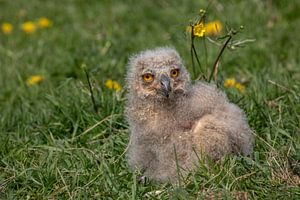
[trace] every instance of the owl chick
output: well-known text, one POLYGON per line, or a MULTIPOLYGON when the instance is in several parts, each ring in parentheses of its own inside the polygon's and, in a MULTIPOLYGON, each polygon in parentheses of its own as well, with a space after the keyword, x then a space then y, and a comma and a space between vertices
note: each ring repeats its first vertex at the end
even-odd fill
POLYGON ((199 82, 195 84, 190 84, 190 76, 181 59, 176 50, 166 47, 151 49, 134 56, 130 59, 128 73, 127 72, 128 100, 125 112, 131 130, 129 147, 127 156, 129 164, 132 169, 138 169, 142 171, 147 178, 162 182, 173 182, 178 180, 178 174, 186 175, 190 171, 196 169, 199 161, 199 156, 205 155, 217 160, 228 154, 245 155, 249 155, 252 150, 253 137, 244 113, 239 107, 229 102, 225 94, 219 90, 214 85, 207 83, 199 82))

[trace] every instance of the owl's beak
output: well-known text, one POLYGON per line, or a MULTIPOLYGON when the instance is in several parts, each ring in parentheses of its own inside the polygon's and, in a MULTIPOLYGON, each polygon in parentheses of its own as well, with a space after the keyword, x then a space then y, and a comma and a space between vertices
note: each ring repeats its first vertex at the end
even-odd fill
POLYGON ((160 81, 163 94, 168 98, 169 96, 170 90, 171 92, 170 79, 167 75, 163 74, 161 75, 161 79, 160 81))

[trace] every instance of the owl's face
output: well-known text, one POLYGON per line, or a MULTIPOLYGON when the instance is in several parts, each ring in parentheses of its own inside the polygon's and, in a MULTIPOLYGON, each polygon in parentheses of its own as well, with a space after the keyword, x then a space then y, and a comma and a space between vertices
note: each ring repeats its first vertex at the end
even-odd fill
POLYGON ((143 98, 162 100, 170 100, 174 98, 179 95, 184 93, 189 82, 189 75, 186 69, 185 69, 179 56, 175 50, 170 48, 158 48, 158 49, 146 51, 134 57, 131 61, 130 67, 128 74, 129 87, 130 91, 135 93, 138 97, 143 98))

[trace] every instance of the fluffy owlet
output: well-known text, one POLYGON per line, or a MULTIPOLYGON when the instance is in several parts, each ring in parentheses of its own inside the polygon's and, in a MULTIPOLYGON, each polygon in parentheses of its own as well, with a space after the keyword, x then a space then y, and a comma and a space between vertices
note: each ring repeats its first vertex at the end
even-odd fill
POLYGON ((127 72, 128 99, 126 110, 126 116, 130 126, 130 141, 128 153, 128 161, 131 168, 141 170, 145 176, 153 180, 164 182, 175 182, 178 178, 178 165, 181 174, 185 175, 191 170, 197 169, 198 156, 205 155, 217 160, 228 154, 244 155, 248 155, 252 152, 253 136, 244 113, 239 107, 229 102, 225 94, 219 90, 214 85, 201 82, 195 84, 191 84, 189 74, 177 52, 171 48, 157 48, 152 50, 148 50, 134 56, 130 59, 128 73, 127 72))

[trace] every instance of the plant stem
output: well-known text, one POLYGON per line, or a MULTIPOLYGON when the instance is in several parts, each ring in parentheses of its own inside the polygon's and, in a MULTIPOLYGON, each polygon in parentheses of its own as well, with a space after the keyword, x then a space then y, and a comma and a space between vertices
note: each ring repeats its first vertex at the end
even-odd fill
POLYGON ((225 49, 232 38, 232 34, 231 36, 230 34, 227 40, 223 46, 217 57, 213 66, 213 70, 212 70, 210 75, 209 78, 208 82, 210 82, 212 78, 217 67, 219 61, 225 49))
POLYGON ((94 110, 97 114, 98 111, 98 108, 96 104, 92 88, 90 81, 90 79, 88 73, 85 68, 83 68, 86 75, 87 80, 91 96, 91 98, 94 110))
POLYGON ((191 48, 190 50, 192 62, 193 74, 193 76, 196 76, 195 68, 194 57, 193 49, 194 43, 194 25, 190 25, 191 27, 191 48))

